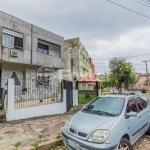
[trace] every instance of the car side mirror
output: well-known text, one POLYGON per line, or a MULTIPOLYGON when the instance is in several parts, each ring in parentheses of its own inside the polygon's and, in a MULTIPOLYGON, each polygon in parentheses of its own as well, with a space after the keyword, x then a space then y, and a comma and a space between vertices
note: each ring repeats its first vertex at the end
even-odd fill
POLYGON ((137 116, 137 113, 132 111, 126 114, 128 115, 126 116, 133 117, 137 116))
POLYGON ((84 106, 81 108, 84 109, 86 107, 84 106))

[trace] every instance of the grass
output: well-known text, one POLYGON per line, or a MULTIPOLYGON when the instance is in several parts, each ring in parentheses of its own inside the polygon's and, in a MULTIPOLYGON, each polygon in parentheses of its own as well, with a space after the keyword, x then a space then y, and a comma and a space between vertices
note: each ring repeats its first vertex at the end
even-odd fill
POLYGON ((88 103, 96 97, 98 96, 95 95, 90 95, 90 97, 89 98, 85 98, 85 94, 79 94, 79 104, 87 104, 88 103))
POLYGON ((18 148, 16 147, 11 150, 18 150, 18 148))
POLYGON ((39 144, 42 144, 40 143, 44 142, 48 140, 45 138, 44 138, 40 140, 35 142, 35 143, 32 144, 33 147, 37 148, 39 144))
POLYGON ((16 142, 18 143, 14 144, 15 147, 19 147, 21 144, 21 142, 16 142))
POLYGON ((56 138, 56 139, 60 139, 61 137, 61 135, 57 135, 56 138))

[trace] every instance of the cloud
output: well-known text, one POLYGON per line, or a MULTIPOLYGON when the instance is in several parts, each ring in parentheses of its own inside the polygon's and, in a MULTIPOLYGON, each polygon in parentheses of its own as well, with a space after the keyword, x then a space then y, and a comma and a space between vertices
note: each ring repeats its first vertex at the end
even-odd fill
MULTIPOLYGON (((150 52, 149 40, 150 30, 150 19, 141 16, 124 9, 111 3, 106 0, 43 0, 45 1, 37 0, 10 0, 0 0, 0 10, 10 14, 28 22, 36 25, 46 29, 54 33, 58 34, 62 36, 66 39, 70 38, 79 37, 81 41, 85 47, 88 50, 90 57, 102 59, 105 58, 135 55, 145 54, 150 52)), ((149 16, 150 12, 149 8, 140 4, 135 1, 127 0, 123 1, 117 0, 111 0, 128 8, 145 15, 149 16)), ((104 72, 109 71, 108 64, 108 60, 101 61, 94 61, 96 68, 96 72, 104 72), (104 64, 97 64, 102 63, 104 64)), ((140 61, 142 60, 150 58, 145 56, 146 57, 139 57, 127 59, 127 60, 132 62, 134 67, 145 70, 145 65, 140 61)))
MULTIPOLYGON (((105 66, 108 66, 108 60, 110 59, 104 59, 104 58, 121 57, 135 56, 138 55, 150 54, 150 48, 149 39, 150 31, 150 27, 148 28, 139 28, 126 33, 127 34, 119 35, 121 36, 116 39, 113 39, 108 41, 103 39, 98 39, 93 42, 91 46, 89 42, 89 46, 91 50, 92 47, 94 47, 94 51, 89 52, 89 55, 93 55, 93 58, 98 59, 103 59, 105 60, 95 60, 95 65, 97 69, 97 72, 103 72, 108 71, 108 68, 105 66)), ((150 55, 144 55, 146 56, 134 57, 126 58, 127 61, 132 63, 134 68, 141 70, 143 70, 144 73, 145 71, 145 65, 140 61, 147 60, 150 58, 150 55)), ((150 69, 150 64, 148 67, 149 71, 150 69)))

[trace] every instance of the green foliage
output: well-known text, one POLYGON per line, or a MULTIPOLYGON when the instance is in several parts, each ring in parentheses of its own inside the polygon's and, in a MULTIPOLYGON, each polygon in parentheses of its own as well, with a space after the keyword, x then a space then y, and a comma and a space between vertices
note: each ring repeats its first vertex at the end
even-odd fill
POLYGON ((104 92, 109 92, 109 89, 108 88, 104 88, 103 91, 104 92))
POLYGON ((16 142, 18 143, 14 144, 15 147, 19 147, 21 144, 21 142, 16 142))
POLYGON ((50 149, 52 150, 56 150, 57 148, 57 146, 55 145, 50 149))
POLYGON ((110 83, 108 84, 117 86, 118 89, 121 94, 123 85, 124 83, 124 85, 128 90, 129 88, 129 87, 134 85, 138 82, 137 81, 135 74, 134 75, 132 64, 128 62, 126 62, 126 60, 121 58, 117 59, 119 58, 112 58, 109 62, 110 73, 109 77, 110 77, 109 81, 110 83))
POLYGON ((85 96, 85 98, 89 98, 90 97, 89 93, 86 93, 85 96))
POLYGON ((18 150, 18 148, 16 147, 11 150, 18 150))
POLYGON ((141 90, 142 93, 146 93, 146 89, 144 88, 142 89, 141 90))
POLYGON ((60 139, 61 137, 61 135, 57 135, 56 138, 56 139, 60 139))
POLYGON ((43 139, 39 140, 32 144, 33 147, 37 148, 39 144, 42 144, 40 143, 44 142, 48 140, 45 138, 41 138, 43 139))
POLYGON ((96 97, 98 96, 95 95, 90 95, 90 97, 89 98, 85 98, 85 95, 83 94, 79 94, 79 104, 87 104, 88 103, 96 97))

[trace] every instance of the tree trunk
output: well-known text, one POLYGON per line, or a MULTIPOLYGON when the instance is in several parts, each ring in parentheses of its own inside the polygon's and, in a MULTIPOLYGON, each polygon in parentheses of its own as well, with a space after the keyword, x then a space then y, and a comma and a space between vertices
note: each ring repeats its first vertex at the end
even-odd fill
POLYGON ((122 83, 119 83, 118 88, 118 92, 121 93, 122 93, 122 83))

